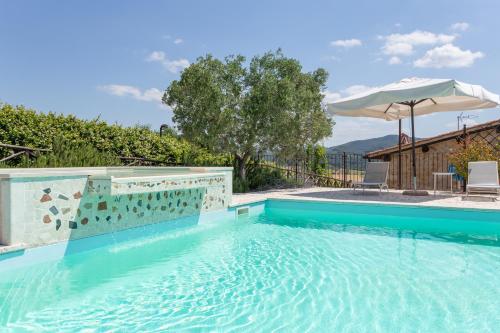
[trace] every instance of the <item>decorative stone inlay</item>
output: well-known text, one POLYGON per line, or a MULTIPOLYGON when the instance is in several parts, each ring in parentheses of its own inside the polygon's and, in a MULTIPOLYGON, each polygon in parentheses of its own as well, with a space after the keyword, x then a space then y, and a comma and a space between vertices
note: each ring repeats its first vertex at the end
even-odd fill
POLYGON ((54 206, 51 206, 49 209, 49 210, 53 215, 57 215, 59 213, 58 209, 54 206))
POLYGON ((46 193, 41 197, 40 202, 44 203, 42 202, 47 202, 52 200, 51 196, 48 194, 46 193))
POLYGON ((102 201, 98 203, 97 209, 101 211, 103 210, 107 210, 107 203, 106 201, 102 201))
POLYGON ((70 199, 66 196, 62 194, 59 194, 58 197, 59 199, 66 200, 66 201, 70 199))
MULTIPOLYGON (((49 224, 54 220, 56 228, 48 230, 63 232, 56 237, 63 237, 64 231, 68 232, 73 229, 80 229, 73 232, 71 237, 79 238, 131 227, 175 219, 200 213, 202 211, 224 208, 224 196, 225 184, 219 184, 215 178, 211 180, 212 186, 208 187, 198 180, 191 180, 192 188, 176 188, 156 191, 155 189, 171 185, 160 181, 142 185, 148 187, 150 192, 135 192, 112 195, 104 192, 92 195, 80 183, 79 187, 63 186, 54 184, 50 186, 51 195, 44 193, 51 203, 41 202, 40 197, 34 198, 36 207, 43 208, 46 214, 42 219, 45 224, 49 224), (68 192, 63 192, 66 187, 68 192)), ((184 180, 175 180, 176 186, 181 186, 184 180)), ((44 191, 37 187, 37 193, 44 191)), ((93 187, 98 187, 99 184, 94 183, 93 187)))

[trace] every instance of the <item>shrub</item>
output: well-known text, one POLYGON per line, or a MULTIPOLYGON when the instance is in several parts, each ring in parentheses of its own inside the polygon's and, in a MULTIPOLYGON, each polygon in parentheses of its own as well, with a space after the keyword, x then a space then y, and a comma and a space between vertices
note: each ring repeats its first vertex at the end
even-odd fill
POLYGON ((87 167, 110 166, 117 166, 121 165, 120 159, 110 153, 104 152, 100 152, 90 145, 83 143, 68 143, 60 138, 56 138, 52 145, 52 151, 44 154, 33 160, 23 158, 18 166, 23 167, 45 168, 48 167, 87 167))
MULTIPOLYGON (((79 119, 72 115, 65 115, 50 113, 45 114, 20 106, 15 106, 0 103, 0 142, 37 148, 53 148, 54 138, 58 138, 65 146, 72 147, 77 146, 93 148, 93 152, 87 149, 86 153, 92 155, 99 153, 116 158, 123 156, 142 157, 176 164, 193 165, 229 165, 230 161, 227 155, 221 154, 213 154, 206 150, 177 137, 169 132, 162 136, 157 132, 146 126, 123 127, 117 124, 109 124, 98 119, 88 120, 79 119)), ((26 165, 27 162, 19 159, 8 162, 8 166, 13 167, 26 165)), ((73 159, 65 159, 65 163, 76 164, 67 166, 78 166, 77 158, 73 159)), ((4 149, 0 149, 1 156, 6 156, 9 152, 4 149)), ((39 164, 56 162, 47 160, 39 164)))
POLYGON ((326 148, 318 145, 312 146, 311 145, 307 147, 306 151, 307 169, 308 171, 317 175, 322 176, 326 175, 326 168, 328 161, 326 148))
POLYGON ((450 163, 454 165, 456 169, 456 173, 466 179, 468 175, 468 162, 479 161, 496 161, 500 160, 500 153, 498 149, 497 149, 487 142, 483 140, 475 140, 467 144, 465 149, 460 149, 450 154, 449 159, 450 163))

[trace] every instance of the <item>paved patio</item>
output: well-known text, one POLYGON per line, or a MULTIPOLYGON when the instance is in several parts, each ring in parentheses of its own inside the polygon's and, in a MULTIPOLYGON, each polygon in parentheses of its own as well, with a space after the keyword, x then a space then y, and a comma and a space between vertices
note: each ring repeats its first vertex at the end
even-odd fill
POLYGON ((405 196, 400 193, 403 191, 393 190, 379 194, 378 190, 366 190, 364 194, 360 191, 353 192, 352 189, 338 188, 312 187, 314 188, 304 188, 277 190, 257 192, 253 192, 241 194, 233 194, 232 201, 232 206, 246 204, 271 198, 282 199, 323 201, 348 202, 378 203, 404 205, 412 205, 438 207, 467 208, 472 209, 496 209, 500 210, 500 200, 492 201, 493 196, 478 196, 470 197, 466 200, 462 200, 463 194, 451 194, 448 192, 439 192, 434 196, 432 190, 429 196, 420 197, 412 196, 405 196))

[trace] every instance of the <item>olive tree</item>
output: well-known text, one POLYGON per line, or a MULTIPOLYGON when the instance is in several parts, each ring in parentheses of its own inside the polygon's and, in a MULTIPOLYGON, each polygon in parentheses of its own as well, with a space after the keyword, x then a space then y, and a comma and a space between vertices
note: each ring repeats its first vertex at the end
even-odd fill
POLYGON ((332 130, 332 121, 326 116, 322 103, 322 94, 328 74, 324 69, 318 69, 312 72, 303 72, 302 67, 297 60, 285 57, 280 50, 255 57, 248 62, 242 55, 226 57, 223 61, 209 55, 201 57, 182 72, 180 79, 172 82, 163 96, 163 102, 172 108, 174 115, 173 120, 184 137, 193 142, 215 152, 225 152, 233 154, 237 174, 241 180, 245 180, 247 166, 253 154, 259 151, 269 151, 277 155, 293 157, 304 153, 305 148, 330 135, 332 130))

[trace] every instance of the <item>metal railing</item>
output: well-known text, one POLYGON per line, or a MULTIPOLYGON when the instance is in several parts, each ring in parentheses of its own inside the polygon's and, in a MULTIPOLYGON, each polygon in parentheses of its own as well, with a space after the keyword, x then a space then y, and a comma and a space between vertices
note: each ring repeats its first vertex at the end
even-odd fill
MULTIPOLYGON (((369 160, 360 154, 343 152, 326 154, 323 165, 315 166, 313 161, 306 159, 282 159, 270 154, 257 155, 256 160, 259 166, 277 170, 288 180, 292 181, 301 186, 317 186, 350 188, 354 183, 363 181, 366 168, 366 164, 369 160)), ((417 182, 419 189, 433 190, 433 172, 448 172, 450 164, 447 154, 441 153, 417 154, 417 182)), ((411 178, 411 154, 401 154, 401 184, 399 184, 398 167, 398 154, 393 155, 390 161, 388 184, 391 189, 410 189, 412 185, 411 178)), ((451 185, 449 177, 437 177, 436 190, 449 190, 451 185)), ((456 190, 463 188, 463 182, 458 176, 452 177, 453 187, 456 190)))
POLYGON ((38 157, 42 153, 51 151, 51 149, 39 148, 35 148, 10 144, 0 143, 0 149, 7 152, 8 156, 0 158, 0 162, 5 162, 13 159, 17 157, 24 156, 28 158, 34 158, 38 157))
POLYGON ((286 179, 294 182, 298 185, 309 186, 346 187, 351 187, 352 183, 362 181, 367 160, 360 154, 348 153, 339 153, 337 154, 329 154, 321 161, 315 161, 312 159, 282 159, 270 154, 261 154, 256 157, 256 162, 262 167, 278 170, 286 179))
POLYGON ((180 165, 180 164, 174 161, 168 160, 158 160, 140 157, 122 156, 118 157, 125 165, 126 166, 176 166, 180 165))

